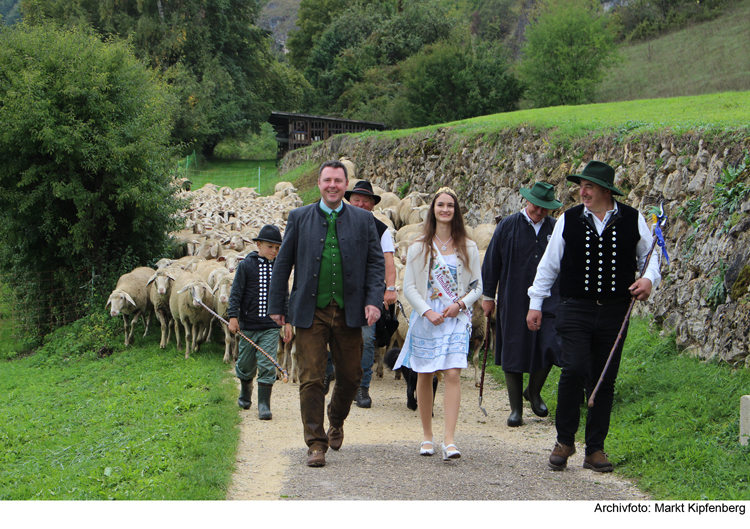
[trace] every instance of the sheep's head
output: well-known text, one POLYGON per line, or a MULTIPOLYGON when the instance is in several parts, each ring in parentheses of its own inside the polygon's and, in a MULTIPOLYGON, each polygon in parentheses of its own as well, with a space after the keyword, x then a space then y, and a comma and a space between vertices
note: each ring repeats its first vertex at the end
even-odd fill
POLYGON ((151 277, 147 283, 149 286, 152 282, 156 284, 155 285, 156 290, 159 295, 167 295, 170 285, 169 280, 174 281, 175 278, 167 272, 159 271, 151 277))
POLYGON ((110 314, 112 317, 116 317, 120 315, 125 307, 126 302, 136 306, 136 304, 127 292, 120 290, 114 290, 111 294, 105 306, 111 306, 110 310, 110 314))
POLYGON ((218 301, 224 304, 228 303, 234 278, 234 275, 227 275, 222 278, 216 285, 213 291, 214 296, 218 296, 218 301))

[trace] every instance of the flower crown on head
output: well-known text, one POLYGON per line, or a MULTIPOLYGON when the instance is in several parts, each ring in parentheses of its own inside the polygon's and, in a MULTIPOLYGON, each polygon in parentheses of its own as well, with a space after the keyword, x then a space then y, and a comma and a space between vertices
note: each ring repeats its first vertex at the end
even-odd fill
POLYGON ((452 195, 457 197, 457 194, 449 187, 445 186, 440 188, 436 191, 435 196, 436 196, 442 193, 449 193, 452 195))

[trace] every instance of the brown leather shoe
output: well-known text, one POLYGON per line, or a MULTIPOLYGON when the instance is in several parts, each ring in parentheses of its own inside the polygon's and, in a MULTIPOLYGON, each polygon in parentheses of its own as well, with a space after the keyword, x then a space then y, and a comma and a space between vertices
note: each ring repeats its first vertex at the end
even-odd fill
POLYGON ((586 455, 583 463, 583 467, 597 472, 613 472, 613 465, 607 458, 607 454, 600 450, 588 455, 586 455))
POLYGON ((329 445, 333 450, 339 450, 343 443, 344 435, 343 426, 338 428, 334 427, 330 427, 327 433, 329 445))
POLYGON ((557 442, 549 458, 548 464, 551 469, 557 471, 564 470, 567 466, 567 461, 569 457, 576 453, 575 446, 568 446, 557 442))
POLYGON ((325 466, 325 453, 321 450, 314 450, 310 452, 309 451, 307 461, 307 466, 312 467, 321 467, 325 466))

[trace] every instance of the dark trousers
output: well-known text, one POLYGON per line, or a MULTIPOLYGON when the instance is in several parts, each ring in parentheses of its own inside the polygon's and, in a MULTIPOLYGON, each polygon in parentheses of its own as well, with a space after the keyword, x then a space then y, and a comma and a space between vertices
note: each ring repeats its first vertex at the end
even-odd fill
MULTIPOLYGON (((580 420, 582 400, 584 396, 588 399, 599 379, 620 330, 629 306, 629 300, 607 305, 599 305, 594 302, 571 299, 562 299, 558 305, 555 327, 562 340, 561 374, 559 382, 556 417, 557 441, 573 447, 580 420)), ((586 456, 603 449, 608 432, 613 401, 615 382, 618 373, 623 345, 627 334, 627 326, 596 396, 594 406, 587 409, 585 438, 586 456)))
POLYGON ((305 442, 310 450, 328 450, 328 438, 324 427, 325 397, 323 386, 327 360, 327 348, 330 347, 333 363, 336 369, 336 378, 328 414, 330 426, 341 427, 348 415, 363 375, 361 364, 363 345, 361 327, 350 328, 346 324, 344 310, 333 303, 324 308, 316 308, 312 326, 306 329, 296 328, 297 356, 300 381, 300 402, 305 442))

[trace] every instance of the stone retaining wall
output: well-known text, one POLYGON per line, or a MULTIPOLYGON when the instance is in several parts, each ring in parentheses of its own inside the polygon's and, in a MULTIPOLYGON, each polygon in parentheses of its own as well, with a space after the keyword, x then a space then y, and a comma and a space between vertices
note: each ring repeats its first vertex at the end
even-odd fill
MULTIPOLYGON (((421 132, 404 138, 388 139, 381 135, 339 136, 305 149, 290 152, 280 166, 279 175, 310 160, 317 163, 347 155, 357 164, 357 176, 398 194, 416 190, 430 192, 447 185, 457 192, 468 224, 492 222, 496 215, 506 216, 521 209, 524 202, 518 191, 520 187, 531 187, 536 180, 554 184, 565 209, 578 203, 577 187, 566 182, 565 176, 579 171, 592 159, 604 161, 616 168, 616 185, 627 194, 624 202, 647 213, 648 207, 662 202, 670 220, 665 232, 671 263, 662 265, 663 282, 647 304, 636 304, 638 313, 651 313, 666 330, 676 330, 677 343, 690 353, 705 359, 717 358, 729 363, 750 365, 749 347, 750 317, 750 243, 750 200, 746 200, 732 216, 713 205, 715 187, 726 167, 736 167, 744 158, 750 139, 737 133, 704 137, 697 133, 675 137, 667 133, 647 135, 631 142, 618 136, 579 141, 566 146, 551 144, 546 134, 522 128, 471 138, 454 134, 447 127, 431 132, 421 132), (719 298, 722 284, 727 293, 725 301, 713 307, 709 302, 719 298), (690 206, 695 212, 688 223, 690 206)), ((750 170, 745 169, 739 179, 750 185, 750 170)))

